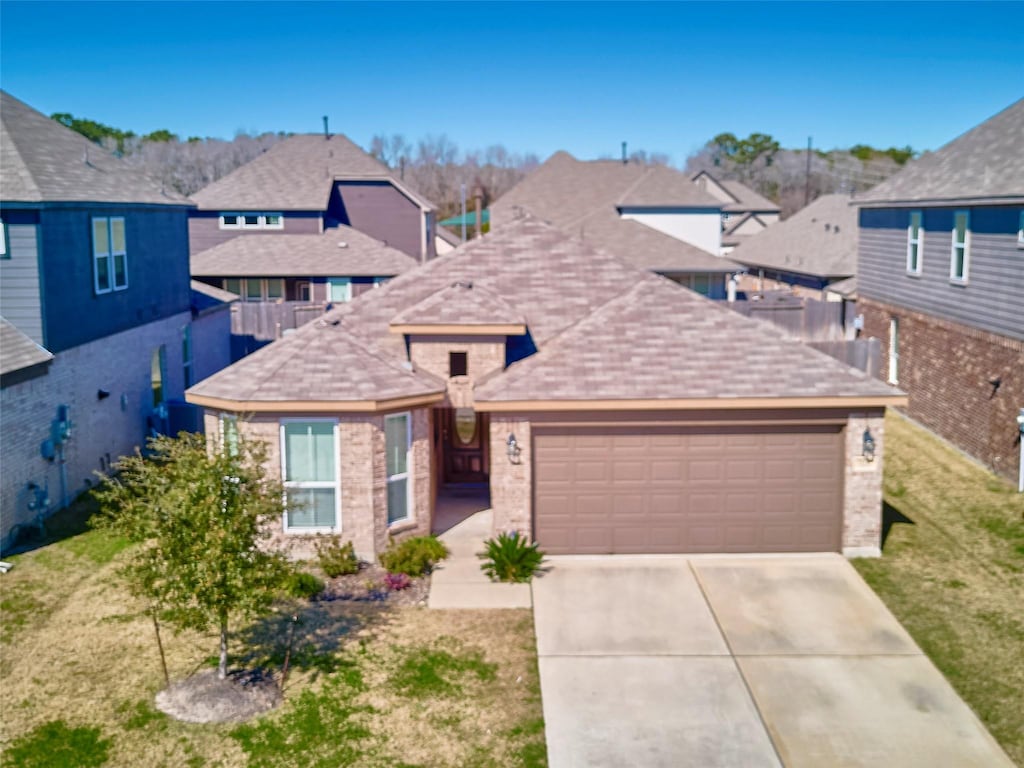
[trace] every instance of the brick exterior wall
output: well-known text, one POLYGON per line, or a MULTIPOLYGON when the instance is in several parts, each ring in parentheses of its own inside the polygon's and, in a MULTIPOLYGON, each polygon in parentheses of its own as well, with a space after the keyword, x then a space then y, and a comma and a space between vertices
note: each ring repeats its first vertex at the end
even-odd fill
POLYGON ((520 416, 508 416, 493 412, 490 417, 490 483, 491 505, 493 512, 493 534, 515 530, 532 538, 532 451, 531 424, 528 418, 520 416), (518 464, 512 464, 507 455, 507 440, 510 433, 514 434, 521 450, 518 464))
POLYGON ((473 395, 473 386, 484 377, 505 367, 505 336, 413 336, 410 340, 410 359, 415 367, 428 372, 448 382, 448 392, 444 407, 472 407, 474 402, 473 395), (449 377, 449 352, 467 352, 467 376, 449 377))
MULTIPOLYGON (((317 413, 303 414, 261 414, 239 419, 239 430, 248 437, 264 441, 267 446, 269 474, 281 480, 280 419, 329 418, 338 420, 341 481, 341 529, 338 536, 344 541, 352 541, 357 554, 363 561, 376 562, 377 555, 387 547, 390 535, 399 538, 428 534, 431 528, 434 492, 432 482, 430 447, 432 429, 430 409, 412 410, 412 442, 410 472, 413 512, 411 520, 398 522, 389 527, 387 523, 387 503, 384 414, 317 413)), ((282 519, 271 524, 271 544, 285 550, 293 559, 315 558, 316 536, 285 533, 282 519)), ((207 409, 204 417, 206 433, 212 441, 220 438, 219 412, 207 409)))
POLYGON ((1024 342, 862 297, 857 304, 865 319, 864 336, 880 338, 882 345, 881 379, 886 380, 889 374, 889 341, 890 319, 899 318, 898 386, 909 394, 908 414, 1005 477, 1015 479, 1018 471, 1018 428, 1015 420, 1024 403, 1024 342), (1002 383, 996 391, 988 381, 998 377, 1002 383))
POLYGON ((0 489, 0 534, 5 540, 12 526, 32 521, 36 513, 28 509, 30 481, 49 488, 50 513, 62 507, 60 462, 42 459, 39 445, 50 436, 50 427, 60 404, 68 405, 74 432, 65 449, 68 500, 97 482, 96 472, 105 472, 113 462, 144 444, 148 417, 152 410, 151 357, 161 344, 166 346, 167 376, 164 387, 165 399, 182 399, 183 379, 181 329, 190 323, 190 314, 186 312, 57 353, 47 375, 0 389, 0 421, 3 437, 0 489), (99 400, 98 390, 109 392, 109 397, 99 400))

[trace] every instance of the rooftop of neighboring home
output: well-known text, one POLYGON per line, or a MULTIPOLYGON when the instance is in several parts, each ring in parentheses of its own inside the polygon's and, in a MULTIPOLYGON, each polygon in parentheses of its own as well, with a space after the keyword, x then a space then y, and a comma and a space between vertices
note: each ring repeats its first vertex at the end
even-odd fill
POLYGON ((719 179, 707 171, 700 171, 692 177, 691 181, 699 185, 704 178, 703 190, 720 200, 723 211, 729 213, 746 212, 779 213, 780 207, 760 194, 738 181, 734 180, 719 179))
POLYGON ((397 275, 415 266, 418 262, 406 254, 349 226, 339 225, 320 234, 273 234, 256 237, 238 236, 191 256, 191 272, 195 277, 350 277, 363 276, 386 277, 397 275))
POLYGON ((202 316, 224 308, 231 304, 240 300, 238 295, 196 280, 190 280, 191 306, 194 317, 202 316))
POLYGON ((53 354, 33 341, 4 318, 0 316, 0 377, 34 366, 46 363, 53 359, 53 354))
POLYGON ((905 207, 924 203, 938 205, 974 204, 980 203, 1007 204, 1024 203, 1024 98, 935 151, 910 162, 898 173, 855 198, 853 203, 866 207, 905 207))
POLYGON ((3 201, 33 204, 48 202, 94 202, 151 204, 192 206, 189 200, 80 135, 44 115, 4 91, 0 91, 0 197, 3 201))
POLYGON ((721 408, 768 400, 820 404, 848 398, 882 406, 897 391, 818 352, 658 276, 633 266, 527 215, 388 282, 189 389, 189 399, 199 404, 239 411, 377 410, 440 400, 446 384, 409 364, 405 335, 408 327, 435 324, 437 333, 449 333, 447 307, 467 306, 471 321, 461 332, 474 333, 473 324, 508 325, 524 320, 523 349, 537 349, 477 387, 476 404, 494 409, 522 400, 551 401, 656 401, 669 408, 674 401, 715 401, 721 408))
POLYGON ((857 210, 849 205, 850 197, 839 194, 829 194, 820 197, 787 219, 770 227, 739 245, 728 255, 743 265, 826 278, 845 277, 856 274, 857 260, 857 210))
POLYGON ((736 265, 696 246, 620 216, 622 208, 721 210, 721 203, 704 192, 678 171, 662 166, 646 166, 616 161, 581 161, 560 150, 490 206, 492 218, 497 225, 511 221, 523 212, 536 216, 589 243, 608 248, 637 266, 661 273, 697 272, 732 272, 736 265))
POLYGON ((390 182, 408 198, 425 210, 434 210, 434 204, 393 177, 390 170, 346 137, 339 134, 298 134, 281 141, 261 155, 191 196, 201 210, 250 210, 311 211, 327 209, 332 187, 338 181, 374 180, 390 182))

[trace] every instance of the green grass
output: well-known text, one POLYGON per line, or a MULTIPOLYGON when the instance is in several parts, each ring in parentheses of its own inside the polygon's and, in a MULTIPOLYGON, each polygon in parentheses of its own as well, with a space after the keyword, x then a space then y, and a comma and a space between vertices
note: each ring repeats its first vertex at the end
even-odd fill
POLYGON ((456 652, 451 652, 443 648, 411 648, 402 650, 403 658, 391 679, 391 685, 399 694, 415 698, 434 696, 457 696, 463 693, 463 679, 469 677, 482 682, 495 680, 496 664, 484 662, 481 651, 465 651, 454 638, 440 638, 440 643, 456 652))
POLYGON ((884 484, 888 533, 880 560, 855 560, 854 565, 1016 762, 1024 766, 1024 708, 1021 696, 1024 686, 1024 501, 1011 485, 986 472, 920 428, 894 413, 886 418, 884 484))
POLYGON ((97 768, 104 765, 108 760, 110 741, 101 737, 101 730, 96 727, 83 727, 69 728, 63 720, 56 720, 42 724, 13 742, 4 753, 4 764, 13 768, 97 768))

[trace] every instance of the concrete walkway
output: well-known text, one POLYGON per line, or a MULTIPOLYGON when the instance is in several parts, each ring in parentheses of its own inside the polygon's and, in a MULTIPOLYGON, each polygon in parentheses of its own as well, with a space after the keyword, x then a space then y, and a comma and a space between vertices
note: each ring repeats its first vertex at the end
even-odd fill
MULTIPOLYGON (((449 548, 451 555, 436 567, 432 575, 428 604, 429 608, 448 609, 528 608, 532 606, 530 584, 493 584, 480 569, 481 561, 476 555, 483 550, 483 542, 492 535, 492 513, 488 508, 473 513, 456 523, 441 519, 441 529, 448 528, 438 536, 449 548)), ((457 516, 473 503, 472 499, 454 499, 445 501, 444 516, 457 516)))
POLYGON ((654 767, 817 768, 821 766, 929 768, 936 766, 1011 768, 1012 763, 967 706, 846 560, 837 555, 764 557, 657 557, 551 558, 551 570, 533 583, 534 611, 549 764, 551 768, 654 767))

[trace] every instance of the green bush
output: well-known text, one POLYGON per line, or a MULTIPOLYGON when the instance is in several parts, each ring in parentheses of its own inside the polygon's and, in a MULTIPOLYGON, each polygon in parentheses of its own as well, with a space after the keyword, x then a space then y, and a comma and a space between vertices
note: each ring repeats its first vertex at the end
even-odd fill
POLYGON ((330 578, 358 573, 360 564, 354 550, 352 541, 342 543, 336 537, 316 542, 316 548, 320 565, 325 574, 330 578))
POLYGON ((325 587, 324 582, 313 574, 303 571, 296 571, 289 576, 286 582, 286 590, 289 595, 296 598, 306 599, 310 599, 323 591, 325 587))
POLYGON ((429 572, 437 562, 446 558, 449 553, 447 547, 434 536, 412 537, 399 543, 392 541, 387 550, 380 555, 380 561, 382 566, 391 573, 403 573, 411 577, 417 577, 429 572))
POLYGON ((509 582, 528 582, 541 566, 544 556, 536 543, 530 543, 517 532, 501 533, 496 539, 490 539, 485 542, 485 551, 477 555, 485 561, 480 567, 492 581, 509 582))

